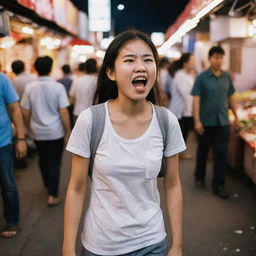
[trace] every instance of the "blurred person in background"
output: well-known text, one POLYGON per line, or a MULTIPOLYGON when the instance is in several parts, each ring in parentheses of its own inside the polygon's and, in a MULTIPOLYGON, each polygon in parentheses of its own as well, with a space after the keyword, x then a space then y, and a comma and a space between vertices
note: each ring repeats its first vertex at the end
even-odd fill
POLYGON ((39 157, 39 166, 45 186, 48 190, 48 206, 52 207, 57 205, 62 201, 58 196, 60 169, 64 143, 66 143, 70 133, 70 127, 69 114, 67 108, 69 104, 68 98, 65 89, 63 85, 53 80, 49 75, 51 71, 53 62, 51 58, 47 56, 37 58, 34 65, 39 77, 37 81, 30 83, 26 88, 21 103, 23 111, 25 123, 31 137, 34 139, 39 157))
POLYGON ((159 61, 159 75, 158 73, 159 81, 159 86, 161 97, 162 103, 164 106, 168 106, 169 100, 168 92, 165 90, 167 89, 166 82, 167 84, 169 74, 168 69, 169 68, 171 64, 168 58, 166 57, 161 57, 159 61))
POLYGON ((223 199, 227 199, 229 195, 225 187, 225 172, 229 135, 229 124, 228 109, 230 106, 235 118, 235 126, 239 128, 240 127, 238 117, 236 111, 236 107, 233 94, 234 95, 235 90, 230 75, 222 70, 225 52, 220 46, 215 46, 210 49, 208 59, 211 67, 197 76, 192 92, 193 98, 194 120, 195 129, 199 136, 197 154, 195 173, 195 185, 199 188, 204 188, 205 186, 206 166, 208 153, 211 145, 213 149, 213 168, 212 191, 215 195, 223 199))
POLYGON ((77 78, 76 78, 72 84, 69 94, 71 103, 74 104, 74 109, 73 113, 74 119, 74 123, 81 112, 92 105, 93 98, 96 88, 98 70, 97 66, 97 62, 95 59, 91 58, 86 61, 87 62, 81 63, 80 63, 78 68, 80 72, 83 72, 83 75, 77 78))
POLYGON ((72 82, 73 82, 71 69, 69 64, 66 64, 62 66, 63 77, 57 81, 62 84, 63 84, 66 90, 68 96, 71 86, 72 82))
MULTIPOLYGON (((193 98, 191 94, 195 79, 194 74, 195 65, 194 56, 190 53, 184 53, 180 58, 178 64, 179 69, 175 74, 172 85, 172 99, 169 108, 176 116, 179 120, 183 136, 185 141, 187 141, 187 138, 190 131, 193 131, 194 128, 193 113, 192 107, 193 103, 193 98)), ((185 153, 181 154, 181 158, 190 159, 193 157, 191 155, 185 152, 185 153)))
POLYGON ((25 88, 27 85, 29 83, 36 80, 37 78, 35 75, 25 72, 25 66, 24 62, 20 60, 13 61, 11 65, 13 73, 16 75, 13 79, 12 81, 15 88, 20 98, 21 99, 23 95, 25 88))
POLYGON ((170 65, 168 69, 168 73, 167 78, 165 85, 165 91, 167 95, 169 101, 168 104, 169 106, 171 99, 172 95, 171 95, 173 79, 175 75, 175 74, 179 68, 179 60, 174 60, 170 65))
MULTIPOLYGON (((69 64, 66 64, 62 66, 63 77, 57 81, 62 84, 63 84, 66 90, 68 96, 70 91, 71 85, 73 81, 71 69, 69 64)), ((73 126, 73 104, 71 104, 68 108, 70 118, 71 126, 72 128, 73 126)))
POLYGON ((7 76, 0 72, 0 185, 3 201, 4 217, 6 221, 6 225, 2 231, 1 236, 4 238, 10 238, 14 237, 18 234, 19 216, 19 199, 13 172, 14 169, 13 164, 13 152, 12 139, 13 137, 11 125, 11 121, 13 122, 15 129, 16 136, 15 151, 16 158, 21 158, 25 156, 27 149, 25 138, 22 116, 19 104, 19 98, 10 81, 7 76))

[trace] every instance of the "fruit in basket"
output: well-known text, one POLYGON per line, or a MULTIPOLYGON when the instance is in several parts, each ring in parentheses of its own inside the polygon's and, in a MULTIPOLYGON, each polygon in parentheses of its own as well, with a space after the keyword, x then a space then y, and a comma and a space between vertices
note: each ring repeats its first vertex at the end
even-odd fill
POLYGON ((240 120, 241 126, 242 124, 242 129, 245 130, 243 129, 247 129, 252 126, 252 121, 248 119, 242 119, 244 120, 240 120))

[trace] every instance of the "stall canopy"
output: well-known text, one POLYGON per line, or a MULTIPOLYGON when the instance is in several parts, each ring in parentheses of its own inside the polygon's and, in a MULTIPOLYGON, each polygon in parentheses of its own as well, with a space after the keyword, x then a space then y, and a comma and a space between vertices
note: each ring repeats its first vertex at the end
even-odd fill
POLYGON ((176 20, 175 23, 170 26, 167 30, 165 37, 166 41, 172 34, 174 34, 183 23, 192 16, 196 14, 198 11, 211 2, 213 1, 211 0, 206 1, 204 0, 190 0, 190 1, 186 6, 182 13, 180 15, 176 20))

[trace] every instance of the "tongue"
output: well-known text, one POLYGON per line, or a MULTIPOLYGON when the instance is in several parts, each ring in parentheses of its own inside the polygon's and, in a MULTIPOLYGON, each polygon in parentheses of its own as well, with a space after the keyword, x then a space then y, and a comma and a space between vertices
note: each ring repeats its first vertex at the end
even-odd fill
POLYGON ((135 82, 137 83, 133 83, 134 88, 139 92, 144 92, 145 88, 144 83, 140 82, 135 82))

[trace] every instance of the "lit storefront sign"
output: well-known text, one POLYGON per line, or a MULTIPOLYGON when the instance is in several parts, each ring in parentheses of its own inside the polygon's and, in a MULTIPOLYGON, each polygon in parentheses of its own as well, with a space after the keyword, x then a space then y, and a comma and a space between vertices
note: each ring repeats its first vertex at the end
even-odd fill
POLYGON ((52 1, 53 7, 54 21, 61 27, 74 34, 77 34, 78 32, 78 11, 72 3, 71 1, 63 0, 54 0, 52 1))
POLYGON ((98 32, 96 31, 106 32, 111 30, 111 17, 110 0, 90 0, 88 1, 89 7, 89 30, 91 31, 98 32))

